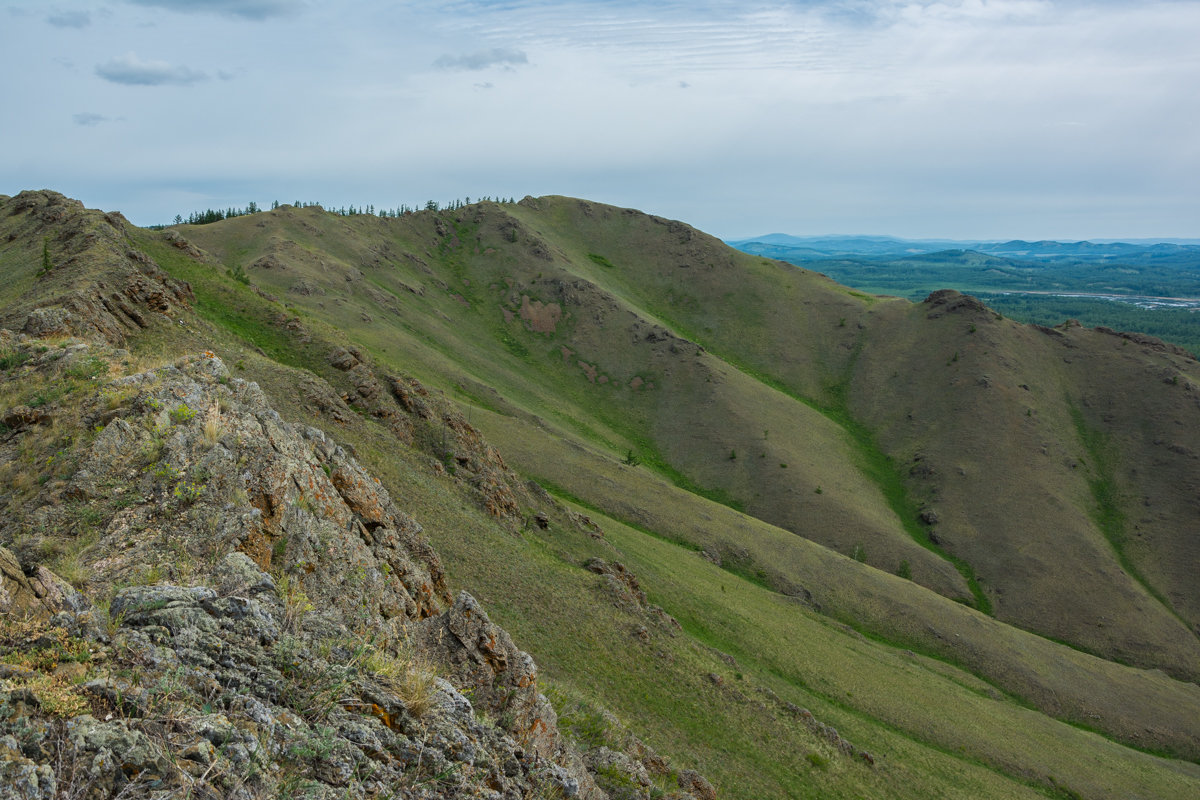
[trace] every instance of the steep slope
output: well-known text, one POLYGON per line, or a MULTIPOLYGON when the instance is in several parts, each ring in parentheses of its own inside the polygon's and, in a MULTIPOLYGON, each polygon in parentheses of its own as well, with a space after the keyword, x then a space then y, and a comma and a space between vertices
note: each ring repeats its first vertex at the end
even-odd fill
MULTIPOLYGON (((944 441, 944 449, 989 465, 948 504, 960 514, 980 515, 973 548, 952 524, 939 523, 932 536, 984 578, 986 601, 1003 618, 1113 657, 1195 678, 1200 651, 1188 600, 1163 606, 1153 596, 1166 597, 1166 590, 1124 569, 1110 539, 1097 519, 1095 484, 1105 476, 1072 466, 1089 448, 1072 413, 1073 397, 1105 392, 1114 379, 1121 382, 1124 398, 1107 400, 1109 418, 1086 421, 1103 437, 1137 430, 1141 448, 1113 457, 1112 470, 1161 460, 1152 450, 1170 444, 1183 461, 1193 451, 1195 406, 1184 379, 1176 396, 1156 397, 1150 414, 1133 389, 1197 374, 1195 361, 1180 353, 1142 347, 1115 365, 1108 356, 1123 339, 1092 335, 1071 343, 1087 366, 1064 374, 1050 366, 1066 358, 1049 337, 1031 336, 1029 328, 1014 325, 984 326, 994 316, 976 307, 977 318, 956 323, 935 300, 924 307, 860 297, 778 264, 746 264, 732 270, 732 258, 708 238, 678 224, 622 213, 624 224, 615 226, 585 203, 544 199, 541 216, 560 223, 574 242, 632 268, 614 270, 626 294, 636 290, 642 303, 715 354, 771 380, 841 423, 869 451, 887 408, 923 414, 914 425, 920 440, 880 443, 884 455, 909 469, 920 448, 944 441), (1030 445, 1009 430, 1026 422, 1028 406, 1013 402, 1005 390, 970 396, 1011 363, 1027 367, 1006 383, 1014 393, 1049 379, 1059 384, 1039 418, 1060 445, 1064 460, 1030 469, 1030 445), (1084 579, 1075 581, 1037 565, 1061 563, 1063 551, 1084 579), (936 371, 949 361, 955 389, 942 392, 936 371), (1013 558, 1048 539, 1057 554, 1013 558), (850 403, 866 397, 880 410, 869 416, 850 403), (1039 493, 1055 486, 1065 487, 1053 499, 1039 493), (1025 582, 1029 573, 1046 575, 1032 587, 1025 582), (642 244, 653 237, 659 249, 642 244), (689 294, 709 302, 688 302, 689 294)), ((1195 538, 1177 513, 1159 523, 1136 511, 1140 499, 1122 492, 1112 513, 1139 518, 1143 534, 1163 542, 1155 560, 1190 573, 1196 565, 1195 538)), ((1148 480, 1177 507, 1192 504, 1187 484, 1155 475, 1148 480)), ((797 503, 774 505, 755 509, 756 516, 797 530, 785 516, 797 503)), ((902 473, 903 488, 916 500, 928 502, 937 488, 902 473)), ((859 526, 841 528, 841 550, 852 553, 859 542, 844 537, 859 526)), ((792 482, 759 472, 754 484, 792 482)), ((698 458, 711 464, 723 442, 698 458)), ((683 472, 698 475, 700 467, 687 465, 683 472)), ((897 561, 873 561, 894 570, 897 561)))
MULTIPOLYGON (((1008 385, 1029 385, 1029 375, 1057 360, 1033 329, 1007 323, 972 332, 995 317, 977 306, 960 331, 942 311, 854 293, 811 273, 738 254, 682 224, 566 199, 546 198, 505 207, 485 204, 451 216, 420 215, 396 223, 365 218, 340 219, 321 239, 340 231, 342 243, 322 242, 323 253, 345 254, 378 236, 388 239, 352 256, 368 282, 386 286, 436 274, 429 292, 393 290, 380 315, 402 317, 402 330, 428 329, 426 341, 455 342, 451 356, 475 379, 517 406, 621 452, 625 445, 683 486, 954 596, 974 595, 974 604, 1011 621, 1107 656, 1194 677, 1200 645, 1178 616, 1184 610, 1156 601, 1163 593, 1123 569, 1096 517, 1095 478, 1070 467, 1085 447, 1063 393, 1043 415, 1065 461, 1028 468, 1030 444, 1007 430, 1028 423, 1031 408, 1007 401, 1008 393, 935 392, 940 369, 977 368, 976 382, 1020 358, 1037 365, 1008 385), (932 505, 931 464, 913 461, 938 442, 955 455, 987 460, 995 469, 976 472, 950 506, 932 505), (879 440, 895 415, 914 413, 896 400, 918 397, 930 412, 908 424, 921 440, 879 440), (1072 551, 1081 581, 1065 580, 1039 546, 1072 551), (945 514, 980 516, 982 533, 958 533, 945 514), (783 393, 766 392, 750 377, 765 379, 783 393), (770 420, 787 420, 772 437, 770 420), (433 314, 457 321, 452 331, 433 314), (859 398, 876 405, 864 413, 859 398)), ((231 241, 270 250, 272 221, 242 219, 231 241)), ((299 284, 284 256, 262 256, 252 263, 279 265, 254 275, 277 288, 299 284)), ((1161 550, 1162 560, 1191 567, 1187 547, 1161 550)), ((293 251, 306 232, 293 224, 286 240, 293 251)), ((335 311, 359 290, 352 288, 328 305, 335 311)), ((521 466, 539 475, 537 462, 521 466)))
MULTIPOLYGON (((21 308, 6 309, 40 337, 0 328, 3 490, 0 501, 0 786, 4 797, 139 797, 175 793, 207 797, 324 796, 575 796, 604 800, 603 784, 647 775, 642 760, 658 767, 647 787, 669 786, 679 797, 711 796, 711 787, 698 773, 675 769, 630 733, 593 757, 562 737, 553 708, 539 689, 536 665, 465 591, 452 600, 440 558, 427 545, 419 524, 396 506, 378 480, 321 430, 283 421, 256 383, 234 376, 210 350, 143 371, 140 358, 107 343, 137 332, 172 336, 198 322, 184 300, 169 309, 124 307, 121 316, 89 293, 106 286, 127 289, 129 259, 190 298, 188 285, 172 282, 126 238, 130 228, 108 216, 115 234, 95 237, 67 261, 42 271, 21 308), (85 289, 63 300, 46 289, 72 277, 85 289)), ((98 215, 51 193, 26 193, 12 202, 10 220, 34 226, 42 240, 96 223, 98 215)), ((13 278, 29 268, 18 253, 13 278)), ((167 358, 159 342, 153 360, 167 358)))
MULTIPOLYGON (((926 334, 939 348, 961 336, 953 296, 918 306, 857 295, 817 276, 729 251, 684 225, 572 200, 546 198, 386 220, 291 208, 163 234, 114 225, 121 238, 101 259, 114 269, 136 254, 190 288, 195 305, 122 323, 132 360, 213 348, 239 376, 253 377, 285 418, 319 424, 376 473, 397 505, 420 520, 453 585, 467 586, 536 659, 566 738, 583 746, 589 774, 616 797, 701 789, 684 767, 699 767, 729 797, 866 796, 1188 796, 1200 788, 1200 690, 1189 683, 1088 655, 990 618, 966 604, 1002 609, 984 555, 955 538, 948 522, 966 500, 989 500, 940 484, 948 458, 983 457, 954 447, 958 415, 1001 414, 1003 406, 968 395, 946 403, 949 435, 925 425, 922 461, 912 462, 913 431, 888 397, 924 400, 923 414, 942 413, 914 385, 944 377, 919 360, 926 334), (610 706, 671 761, 669 786, 653 774, 659 761, 596 705, 610 706), (880 376, 902 371, 912 361, 912 385, 880 376), (919 512, 927 515, 941 544, 929 542, 919 512), (543 484, 524 484, 509 465, 543 484)), ((13 198, 0 213, 11 246, 0 251, 13 282, 37 287, 40 244, 58 223, 34 219, 62 198, 40 193, 13 198)), ((1104 520, 1102 479, 1129 453, 1092 434, 1096 424, 1081 403, 1052 431, 1101 456, 1077 485, 1082 517, 1104 520)), ((81 514, 36 481, 10 474, 9 507, 81 514)), ((67 416, 52 441, 22 410, 8 444, 44 456, 60 446, 67 416)), ((293 481, 297 497, 261 507, 295 523, 322 506, 293 481)), ((78 526, 67 525, 64 555, 112 568, 78 526)), ((290 535, 281 555, 304 583, 326 566, 320 553, 292 552, 290 535)), ((1132 654, 1186 673, 1186 645, 1160 656, 1153 644, 1132 654)), ((8 410, 74 405, 87 383, 8 410)), ((5 319, 19 329, 49 301, 35 291, 5 319)), ((1000 342, 1036 353, 1049 334, 994 321, 1029 339, 1000 342)), ((41 344, 13 343, 4 365, 25 369, 41 344)), ((15 371, 10 384, 35 400, 47 385, 15 371)), ((245 550, 272 559, 279 539, 247 537, 245 550)), ((355 590, 330 601, 369 607, 379 593, 355 590)), ((1108 656, 1136 644, 1116 637, 1091 648, 1108 656)), ((76 481, 79 461, 63 459, 62 480, 76 481)), ((501 704, 496 718, 503 729, 516 721, 501 704)), ((945 371, 966 360, 932 358, 945 371)), ((1152 570, 1140 565, 1132 596, 1152 570)), ((170 556, 158 568, 178 582, 170 556)), ((1090 627, 1067 620, 1072 639, 1090 627)), ((1005 490, 1026 485, 998 473, 1005 490)))
POLYGON ((1186 472, 1196 470, 1186 457, 1196 429, 1184 423, 1198 411, 1186 377, 1177 392, 1157 389, 1176 375, 1197 375, 1196 362, 1180 353, 1074 327, 1063 331, 1044 331, 1003 320, 971 299, 954 293, 937 295, 871 335, 854 375, 851 406, 878 432, 880 444, 909 472, 913 494, 926 504, 931 537, 972 564, 998 616, 1124 662, 1159 667, 1193 680, 1197 670, 1195 592, 1184 588, 1183 573, 1193 574, 1198 554, 1186 472), (1146 518, 1142 498, 1119 483, 1128 473, 1163 500, 1159 525, 1147 520, 1143 531, 1156 545, 1129 547, 1135 537, 1123 521, 1128 517, 1146 518))

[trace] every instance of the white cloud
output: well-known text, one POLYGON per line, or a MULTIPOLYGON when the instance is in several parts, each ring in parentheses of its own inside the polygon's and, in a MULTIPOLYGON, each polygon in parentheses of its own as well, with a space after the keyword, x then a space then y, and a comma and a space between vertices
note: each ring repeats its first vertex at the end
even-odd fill
POLYGON ((80 29, 88 27, 92 22, 90 13, 87 11, 60 11, 56 10, 46 17, 46 21, 55 27, 80 29))
POLYGON ((304 8, 305 4, 302 0, 126 0, 133 4, 186 13, 206 13, 240 17, 253 20, 263 20, 274 17, 292 16, 304 8))
POLYGON ((93 112, 82 112, 73 114, 73 120, 77 125, 84 126, 92 126, 109 121, 109 117, 93 112))
POLYGON ((494 48, 457 56, 449 55, 442 55, 432 63, 437 69, 478 71, 494 67, 511 68, 515 66, 527 64, 528 59, 525 53, 519 50, 504 48, 494 48))
POLYGON ((182 66, 174 66, 164 61, 142 61, 132 51, 122 56, 115 57, 95 67, 95 74, 109 82, 126 85, 145 86, 174 85, 187 85, 208 79, 207 74, 182 66))
POLYGON ((202 196, 213 207, 300 197, 340 204, 392 205, 467 195, 574 194, 678 217, 720 235, 755 234, 767 229, 975 236, 1193 235, 1200 210, 1199 106, 1192 100, 1200 78, 1200 2, 1045 0, 659 0, 440 0, 343 4, 313 2, 136 0, 99 5, 80 0, 30 1, 26 13, 6 14, 0 73, 10 104, 27 110, 21 126, 0 126, 0 150, 23 153, 9 179, 23 185, 50 185, 91 175, 91 186, 122 185, 133 193, 119 200, 81 198, 154 223, 153 198, 202 196), (74 30, 47 24, 49 14, 90 13, 90 26, 74 30), (129 86, 189 86, 189 92, 155 92, 153 113, 129 86), (114 126, 74 112, 102 108, 114 126))

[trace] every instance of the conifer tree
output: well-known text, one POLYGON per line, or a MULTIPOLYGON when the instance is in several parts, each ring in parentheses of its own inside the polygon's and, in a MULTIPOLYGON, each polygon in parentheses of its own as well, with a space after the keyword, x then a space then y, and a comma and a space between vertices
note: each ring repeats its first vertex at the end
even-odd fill
POLYGON ((43 243, 41 267, 39 271, 39 275, 44 275, 50 272, 53 266, 49 250, 50 237, 46 235, 43 239, 43 243))

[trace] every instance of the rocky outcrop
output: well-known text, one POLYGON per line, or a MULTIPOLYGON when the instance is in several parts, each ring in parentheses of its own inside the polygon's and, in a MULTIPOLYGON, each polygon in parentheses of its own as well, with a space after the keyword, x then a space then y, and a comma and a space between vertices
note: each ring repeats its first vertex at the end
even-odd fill
POLYGON ((572 741, 560 733, 554 708, 538 688, 536 665, 465 591, 451 603, 440 558, 427 546, 418 523, 398 509, 385 488, 325 432, 281 419, 256 384, 232 376, 215 353, 205 352, 151 370, 118 377, 127 354, 99 343, 69 342, 57 349, 5 332, 10 396, 25 391, 45 416, 0 436, 0 459, 40 465, 18 491, 4 494, 0 538, 16 550, 0 549, 0 770, 11 797, 260 797, 299 792, 311 797, 607 797, 572 741), (88 435, 42 439, 44 432, 73 427, 88 435), (68 569, 79 592, 50 569, 68 569))
MULTIPOLYGON (((69 454, 76 467, 60 484, 55 480, 34 503, 22 505, 0 529, 15 537, 18 529, 71 530, 81 507, 86 505, 91 528, 99 533, 90 584, 133 579, 149 570, 178 578, 229 550, 243 551, 262 568, 293 573, 332 624, 344 626, 354 616, 390 631, 406 619, 432 615, 449 598, 440 561, 424 541, 419 524, 395 507, 384 487, 321 430, 286 423, 269 405, 257 385, 231 376, 223 363, 210 352, 151 371, 111 380, 80 416, 92 433, 90 444, 69 454), (169 542, 174 556, 168 558, 162 543, 169 542)), ((100 357, 77 355, 81 362, 100 357)))
POLYGON ((451 671, 463 684, 476 686, 476 702, 491 713, 506 716, 534 751, 545 757, 553 756, 556 743, 549 733, 554 727, 554 714, 547 701, 536 690, 537 669, 532 659, 515 646, 508 634, 490 621, 485 611, 471 595, 464 591, 460 593, 454 605, 443 614, 426 622, 417 628, 416 639, 418 646, 441 663, 448 664, 451 671))
POLYGON ((935 319, 947 313, 966 313, 994 315, 982 302, 972 296, 964 294, 952 289, 941 289, 933 292, 924 299, 923 304, 929 308, 926 318, 935 319))
POLYGON ((39 287, 30 301, 16 303, 4 309, 0 325, 38 337, 67 336, 98 338, 121 347, 130 332, 146 328, 154 317, 173 317, 194 300, 189 284, 170 278, 155 262, 134 246, 127 234, 127 223, 122 216, 84 209, 81 204, 52 191, 26 191, 0 204, 0 243, 26 248, 24 259, 31 273, 36 272, 39 287), (41 245, 40 253, 28 248, 35 242, 41 245))
MULTIPOLYGON (((328 354, 327 361, 340 375, 345 389, 340 396, 347 408, 359 409, 382 421, 395 437, 406 444, 420 449, 430 456, 437 472, 451 474, 474 489, 480 506, 493 516, 508 520, 515 527, 523 522, 521 505, 531 501, 520 479, 505 463, 501 456, 444 396, 435 396, 415 378, 384 374, 356 347, 336 347, 328 354)), ((329 402, 314 403, 314 408, 329 408, 329 402)))
POLYGON ((47 619, 60 612, 81 610, 88 605, 76 590, 44 566, 34 565, 30 567, 30 574, 26 575, 15 555, 8 548, 0 547, 0 614, 19 619, 47 619))
POLYGON ((20 628, 6 621, 0 634, 0 779, 0 798, 157 797, 257 798, 287 795, 329 798, 400 797, 404 798, 578 796, 578 782, 569 771, 536 753, 480 715, 462 692, 402 651, 386 651, 363 641, 321 639, 293 631, 287 620, 295 599, 242 553, 230 553, 213 570, 218 587, 164 585, 130 587, 117 592, 106 615, 98 609, 60 614, 53 625, 20 628), (78 681, 57 683, 49 661, 52 649, 77 659, 78 681), (21 653, 32 667, 21 672, 6 665, 21 653))
POLYGON ((649 603, 645 592, 636 576, 620 562, 609 562, 594 556, 583 566, 589 571, 602 577, 601 589, 617 607, 627 612, 645 624, 639 624, 634 630, 634 635, 643 642, 649 642, 651 627, 663 631, 672 637, 682 630, 680 623, 658 606, 649 603))

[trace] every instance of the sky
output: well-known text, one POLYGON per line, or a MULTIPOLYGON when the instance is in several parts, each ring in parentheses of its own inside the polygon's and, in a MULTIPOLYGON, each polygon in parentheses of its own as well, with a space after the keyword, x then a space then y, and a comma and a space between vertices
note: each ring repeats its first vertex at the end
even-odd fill
POLYGON ((295 202, 387 207, 466 198, 568 195, 674 217, 727 240, 771 232, 991 239, 1200 237, 1200 1, 1052 0, 871 0, 631 2, 627 0, 455 0, 328 2, 317 0, 0 0, 0 194, 47 187, 147 226, 208 209, 295 202))

